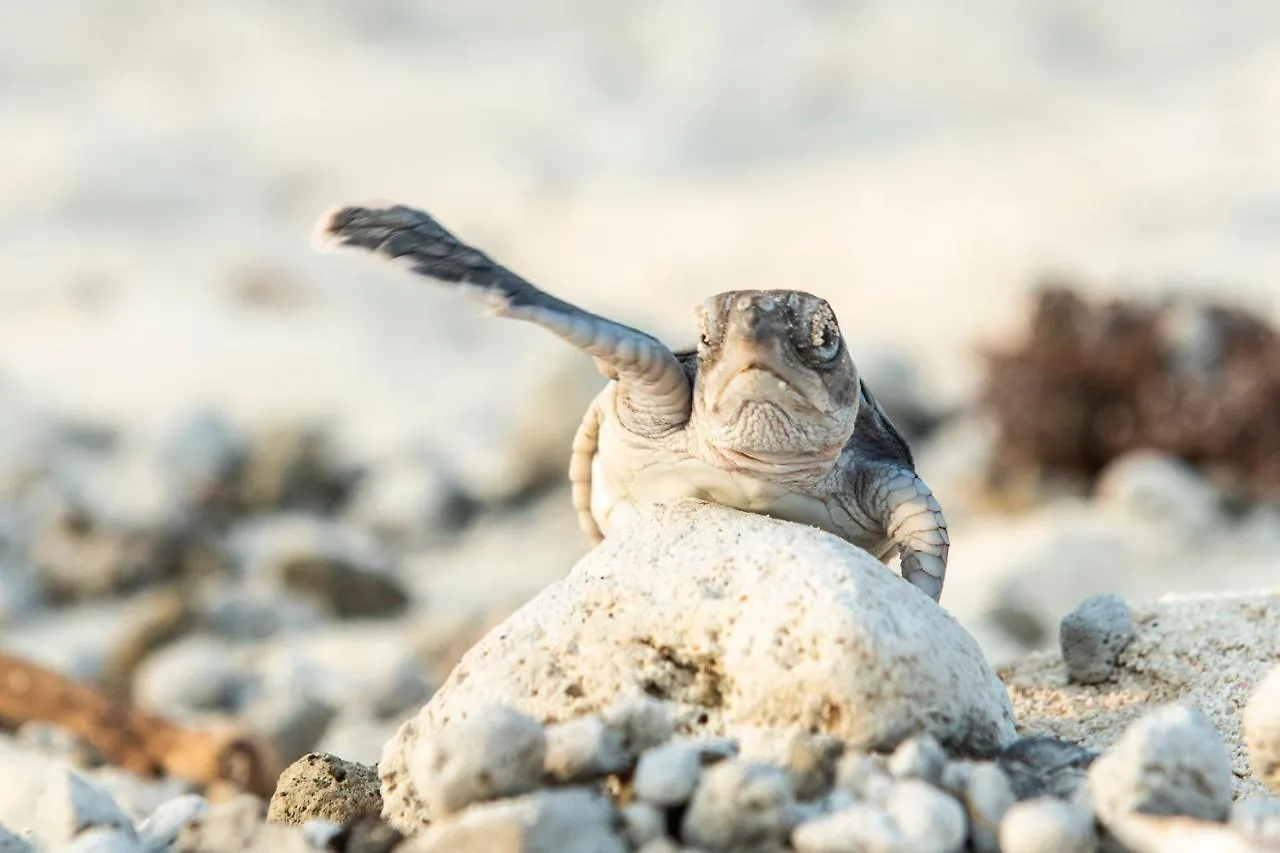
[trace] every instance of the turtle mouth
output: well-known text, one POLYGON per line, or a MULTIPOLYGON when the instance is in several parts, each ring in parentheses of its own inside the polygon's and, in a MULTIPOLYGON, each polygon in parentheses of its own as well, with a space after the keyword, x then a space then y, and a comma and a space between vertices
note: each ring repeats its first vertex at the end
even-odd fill
POLYGON ((754 360, 733 373, 718 389, 713 408, 715 412, 740 415, 767 406, 782 412, 799 409, 810 409, 812 405, 800 388, 774 367, 754 360))

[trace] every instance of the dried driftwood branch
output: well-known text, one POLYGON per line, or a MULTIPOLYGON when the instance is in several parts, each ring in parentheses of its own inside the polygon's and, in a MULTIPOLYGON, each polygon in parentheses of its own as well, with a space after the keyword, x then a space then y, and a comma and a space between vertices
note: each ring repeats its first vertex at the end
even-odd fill
POLYGON ((279 761, 270 747, 230 727, 206 730, 184 727, 139 708, 111 700, 104 693, 25 659, 0 653, 0 716, 17 724, 36 720, 64 728, 96 749, 108 761, 145 777, 167 776, 198 784, 227 783, 262 796, 271 796, 280 770, 279 761))

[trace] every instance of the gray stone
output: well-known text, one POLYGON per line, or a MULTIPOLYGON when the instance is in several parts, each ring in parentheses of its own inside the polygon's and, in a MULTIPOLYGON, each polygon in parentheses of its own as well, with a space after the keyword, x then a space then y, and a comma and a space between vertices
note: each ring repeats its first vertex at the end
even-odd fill
POLYGON ((860 803, 853 803, 833 813, 801 824, 792 831, 790 838, 792 846, 798 853, 863 853, 870 850, 879 853, 906 853, 911 850, 896 821, 882 809, 860 803))
POLYGON ((252 678, 234 649, 225 639, 203 634, 184 637, 148 656, 136 671, 133 687, 133 699, 141 706, 163 715, 181 716, 196 712, 225 711, 237 709, 252 678))
POLYGON ((886 804, 886 810, 896 823, 908 849, 922 853, 958 853, 964 845, 968 832, 966 812, 959 802, 921 779, 906 779, 895 784, 886 804))
POLYGON ((104 827, 95 827, 81 833, 67 843, 56 848, 61 853, 141 853, 144 849, 132 831, 126 831, 104 827))
POLYGON ((1142 449, 1127 453, 1114 460, 1099 473, 1095 492, 1101 503, 1118 509, 1134 518, 1163 524, 1179 535, 1188 536, 1205 532, 1220 520, 1220 496, 1189 464, 1169 455, 1152 449, 1142 449))
POLYGON ((455 479, 446 472, 444 466, 419 453, 406 453, 376 465, 363 476, 351 500, 347 516, 352 522, 391 540, 403 547, 422 547, 438 541, 464 525, 472 514, 474 507, 465 497, 455 479))
POLYGON ((1098 845, 1091 814, 1078 806, 1052 797, 1038 797, 1016 803, 1006 813, 999 827, 999 842, 1002 853, 1094 853, 1098 845))
POLYGON ((303 692, 272 691, 261 695, 241 709, 240 715, 248 728, 269 740, 282 761, 292 761, 314 750, 337 712, 335 708, 316 696, 303 692))
POLYGON ((203 797, 193 794, 188 794, 168 800, 162 804, 137 827, 138 837, 142 847, 149 853, 162 853, 171 849, 176 843, 184 828, 195 823, 207 814, 210 805, 203 797))
POLYGON ((667 742, 675 732, 672 710, 667 703, 652 698, 640 692, 606 705, 601 714, 604 723, 619 734, 624 751, 636 755, 667 742))
POLYGON ((1280 841, 1280 797, 1268 796, 1255 796, 1238 800, 1233 803, 1229 822, 1245 836, 1252 839, 1274 841, 1280 841))
POLYGON ((301 596, 325 608, 327 612, 340 618, 358 618, 392 616, 402 613, 409 604, 409 596, 396 576, 390 556, 369 534, 336 522, 300 513, 290 513, 260 518, 239 524, 228 537, 228 548, 241 572, 250 583, 269 583, 294 596, 301 596))
POLYGON ((134 823, 117 805, 108 793, 88 778, 65 764, 57 764, 52 767, 36 805, 36 833, 46 845, 66 845, 78 835, 91 829, 107 829, 134 836, 134 823))
POLYGON ((893 781, 888 771, 883 757, 859 753, 847 753, 841 757, 836 766, 835 785, 859 800, 879 805, 886 803, 892 789, 893 781))
POLYGON ((622 810, 623 834, 628 844, 633 848, 639 848, 650 842, 666 837, 667 826, 665 812, 646 802, 638 801, 632 803, 622 810))
POLYGON ((975 853, 999 853, 998 830, 1003 817, 1016 801, 1009 779, 995 763, 983 762, 972 765, 964 787, 963 801, 968 817, 970 840, 975 853))
POLYGON ((1177 704, 1170 704, 1149 712, 1128 727, 1120 739, 1093 762, 1087 775, 1094 806, 1100 820, 1106 825, 1130 811, 1151 815, 1184 815, 1210 821, 1223 821, 1228 817, 1234 786, 1229 754, 1222 740, 1206 715, 1199 710, 1177 704))
POLYGON ((1260 680, 1250 696, 1242 715, 1242 727, 1249 763, 1253 773, 1272 790, 1280 794, 1280 664, 1277 664, 1260 680))
POLYGON ((1048 795, 1064 799, 1070 798, 1085 781, 1089 765, 1098 757, 1098 752, 1053 736, 1042 735, 1022 738, 1009 746, 998 756, 997 763, 1009 778, 1015 795, 1019 800, 1048 795))
POLYGON ((620 773, 631 766, 632 759, 623 748, 622 738, 615 729, 608 727, 598 717, 588 716, 547 727, 546 734, 545 770, 548 778, 558 783, 573 783, 589 781, 614 773, 620 773))
POLYGON ((1103 594, 1088 598, 1062 618, 1060 625, 1060 646, 1070 680, 1079 683, 1092 684, 1107 680, 1115 670, 1120 655, 1135 637, 1132 611, 1122 598, 1113 594, 1103 594))
POLYGON ((947 754, 933 737, 925 735, 910 738, 902 742, 894 751, 889 760, 888 770, 897 779, 921 779, 934 785, 938 784, 947 764, 947 754))
POLYGON ((397 849, 397 853, 625 853, 625 844, 614 831, 614 811, 609 799, 599 792, 573 787, 538 792, 494 802, 478 803, 457 814, 441 819, 397 849))
POLYGON ((794 792, 800 800, 809 800, 820 797, 834 785, 838 761, 844 753, 845 744, 837 738, 820 733, 813 733, 793 728, 789 729, 745 729, 740 732, 741 743, 740 754, 745 759, 772 763, 783 767, 787 772, 794 792))
POLYGON ((693 744, 683 741, 673 741, 643 753, 638 760, 633 779, 633 787, 638 798, 660 807, 669 807, 682 805, 688 801, 697 787, 701 775, 702 759, 699 749, 693 744))
POLYGON ((330 821, 339 825, 367 816, 380 814, 382 805, 379 780, 376 769, 322 753, 310 753, 292 763, 280 776, 267 813, 268 820, 289 825, 300 826, 312 820, 330 821))
POLYGON ((242 794, 231 799, 214 804, 200 817, 182 826, 173 853, 235 853, 242 851, 254 850, 266 823, 266 804, 258 797, 248 794, 242 794))
MULTIPOLYGON (((686 734, 735 735, 738 728, 803 728, 840 738, 853 749, 890 749, 911 735, 929 733, 956 753, 993 754, 1016 738, 1009 696, 974 640, 951 615, 926 596, 908 595, 901 578, 865 552, 816 529, 696 501, 654 506, 586 555, 565 579, 549 586, 471 648, 421 713, 396 736, 412 742, 497 701, 541 721, 555 722, 599 711, 620 696, 645 691, 678 707, 686 734)), ((404 778, 408 749, 390 744, 381 764, 384 777, 404 778)), ((416 796, 411 787, 399 785, 394 797, 384 792, 389 809, 402 811, 396 799, 416 796)))
POLYGON ((4 826, 0 826, 0 853, 31 853, 33 847, 28 841, 12 832, 4 826))
POLYGON ((236 509, 239 498, 237 490, 248 456, 248 443, 245 436, 221 413, 214 411, 199 411, 178 422, 170 434, 163 438, 157 452, 158 459, 163 469, 174 484, 179 499, 205 513, 230 513, 236 509))
POLYGON ((717 764, 705 770, 681 821, 680 834, 686 844, 715 852, 780 845, 785 841, 791 828, 791 817, 795 802, 785 771, 769 764, 732 759, 717 764))
MULTIPOLYGON (((389 771, 385 755, 380 767, 385 817, 391 825, 410 834, 425 824, 428 817, 454 813, 475 802, 519 795, 534 789, 542 782, 546 747, 545 733, 541 725, 519 712, 501 706, 488 706, 442 729, 437 735, 424 737, 409 744, 413 748, 408 779, 403 781, 393 766, 389 771), (406 780, 422 799, 418 808, 406 807, 398 787, 406 780)), ((388 741, 386 750, 399 749, 399 740, 388 741)))

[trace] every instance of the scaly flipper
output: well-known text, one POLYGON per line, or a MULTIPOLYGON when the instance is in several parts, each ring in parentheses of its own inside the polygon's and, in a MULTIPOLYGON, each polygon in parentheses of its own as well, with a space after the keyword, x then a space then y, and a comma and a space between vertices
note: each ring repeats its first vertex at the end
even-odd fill
POLYGON ((323 250, 333 246, 358 248, 397 262, 413 273, 455 285, 460 290, 485 302, 492 314, 536 323, 594 357, 603 374, 619 382, 619 392, 630 404, 620 410, 628 428, 642 435, 656 435, 684 425, 690 417, 691 395, 688 376, 672 352, 652 336, 588 312, 548 294, 454 236, 423 211, 401 204, 382 207, 342 206, 323 216, 317 227, 317 246, 323 250))
POLYGON ((885 524, 888 535, 898 547, 902 574, 905 579, 935 600, 939 600, 944 582, 949 548, 949 534, 946 521, 939 504, 929 488, 914 471, 907 469, 884 469, 875 500, 885 524))
POLYGON ((943 588, 949 551, 949 530, 939 502, 914 469, 914 460, 907 444, 864 382, 860 382, 859 412, 853 436, 846 450, 852 452, 857 461, 853 470, 855 480, 849 493, 867 521, 882 528, 898 550, 903 578, 937 601, 943 588))

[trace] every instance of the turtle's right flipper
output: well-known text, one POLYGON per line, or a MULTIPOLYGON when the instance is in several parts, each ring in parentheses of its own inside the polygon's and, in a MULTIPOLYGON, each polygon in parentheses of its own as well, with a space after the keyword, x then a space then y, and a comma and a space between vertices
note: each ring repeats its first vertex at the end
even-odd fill
POLYGON ((686 372, 669 349, 650 335, 590 313, 546 293, 454 236, 425 212, 402 204, 382 207, 344 206, 328 212, 318 223, 316 237, 319 248, 358 248, 391 260, 417 274, 452 284, 485 303, 494 314, 537 323, 595 358, 603 373, 627 387, 630 402, 664 428, 684 423, 689 418, 691 394, 686 372))

